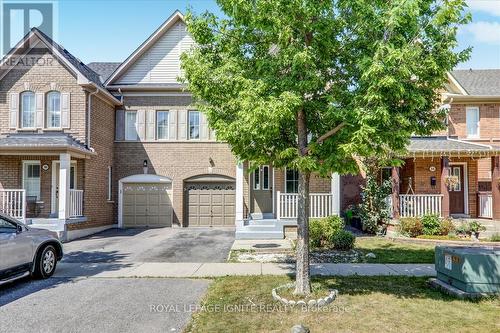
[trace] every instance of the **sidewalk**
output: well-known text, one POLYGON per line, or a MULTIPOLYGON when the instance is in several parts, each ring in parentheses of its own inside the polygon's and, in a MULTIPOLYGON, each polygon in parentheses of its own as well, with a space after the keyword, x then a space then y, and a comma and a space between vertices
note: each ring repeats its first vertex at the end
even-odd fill
MULTIPOLYGON (((194 278, 245 275, 280 275, 295 274, 295 264, 275 263, 102 263, 98 264, 76 263, 63 263, 59 263, 54 277, 97 277, 116 278, 129 277, 146 278, 151 277, 194 278)), ((311 264, 311 274, 317 276, 347 276, 352 275, 375 276, 399 275, 410 276, 435 276, 436 274, 433 264, 311 264)))

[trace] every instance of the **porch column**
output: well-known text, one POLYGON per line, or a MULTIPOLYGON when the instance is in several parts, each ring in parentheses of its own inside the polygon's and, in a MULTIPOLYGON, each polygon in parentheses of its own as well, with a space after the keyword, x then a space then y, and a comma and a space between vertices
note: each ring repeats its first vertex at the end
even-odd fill
POLYGON ((492 219, 500 219, 500 190, 499 186, 500 170, 500 156, 492 156, 491 159, 491 171, 492 177, 491 181, 492 201, 492 219))
POLYGON ((446 184, 446 179, 449 175, 448 171, 449 167, 449 161, 448 157, 445 156, 441 158, 441 166, 440 189, 440 193, 443 195, 442 200, 442 206, 441 213, 443 217, 448 217, 450 213, 449 206, 449 193, 448 188, 446 184))
POLYGON ((399 168, 395 167, 392 167, 391 173, 392 183, 392 215, 393 219, 399 219, 400 215, 399 206, 400 185, 400 181, 399 168))
POLYGON ((244 205, 243 192, 244 192, 243 187, 244 176, 243 163, 238 163, 236 167, 236 189, 235 202, 236 226, 242 226, 243 224, 244 205))
POLYGON ((340 192, 340 175, 337 173, 332 173, 331 177, 331 181, 332 209, 332 215, 340 215, 340 201, 341 197, 340 192))
POLYGON ((70 177, 70 173, 71 159, 70 154, 64 153, 60 154, 60 158, 59 181, 58 195, 59 199, 58 206, 58 218, 64 220, 69 219, 69 203, 70 177))

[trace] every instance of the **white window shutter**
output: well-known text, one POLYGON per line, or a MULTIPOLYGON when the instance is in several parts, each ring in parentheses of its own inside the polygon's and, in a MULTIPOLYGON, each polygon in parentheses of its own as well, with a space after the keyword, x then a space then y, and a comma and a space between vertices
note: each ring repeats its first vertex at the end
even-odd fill
POLYGON ((10 95, 9 108, 9 126, 11 129, 15 129, 18 127, 19 119, 19 94, 17 93, 11 93, 10 95))
POLYGON ((177 111, 175 110, 170 110, 169 113, 169 139, 172 140, 176 140, 177 138, 177 111))
POLYGON ((181 140, 186 140, 187 138, 187 131, 188 131, 186 123, 187 123, 187 114, 186 110, 179 110, 177 115, 178 131, 178 139, 181 140))
POLYGON ((61 127, 64 128, 69 128, 70 126, 70 107, 71 103, 70 98, 70 93, 61 93, 61 127))
POLYGON ((146 113, 146 140, 154 140, 156 136, 155 133, 156 128, 155 125, 156 111, 154 110, 147 110, 146 113))
POLYGON ((44 101, 45 97, 44 93, 36 93, 35 98, 36 123, 36 127, 39 128, 44 128, 44 115, 45 105, 44 101))
POLYGON ((208 140, 209 138, 208 124, 206 115, 202 112, 200 112, 200 139, 203 140, 208 140))
POLYGON ((145 139, 145 117, 146 111, 144 110, 138 110, 137 113, 137 118, 136 120, 137 124, 137 128, 138 136, 140 141, 144 141, 145 139))

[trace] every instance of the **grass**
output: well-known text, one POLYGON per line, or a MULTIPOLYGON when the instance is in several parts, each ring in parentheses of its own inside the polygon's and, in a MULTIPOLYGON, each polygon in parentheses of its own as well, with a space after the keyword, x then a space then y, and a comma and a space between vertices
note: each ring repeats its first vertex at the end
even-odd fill
POLYGON ((401 242, 381 237, 357 237, 355 245, 355 249, 360 251, 364 254, 371 252, 375 254, 377 258, 365 258, 366 262, 373 263, 434 263, 434 251, 435 245, 434 243, 424 244, 401 242))
POLYGON ((500 299, 496 298, 473 302, 454 299, 426 286, 426 278, 406 277, 362 277, 358 276, 327 278, 317 278, 312 282, 321 283, 324 289, 338 289, 339 295, 331 305, 318 311, 285 308, 271 298, 271 289, 291 281, 291 277, 263 276, 252 277, 227 277, 214 280, 202 302, 202 311, 195 313, 185 332, 289 332, 293 325, 300 324, 308 326, 314 332, 500 332, 500 323, 497 318, 500 311, 500 299))

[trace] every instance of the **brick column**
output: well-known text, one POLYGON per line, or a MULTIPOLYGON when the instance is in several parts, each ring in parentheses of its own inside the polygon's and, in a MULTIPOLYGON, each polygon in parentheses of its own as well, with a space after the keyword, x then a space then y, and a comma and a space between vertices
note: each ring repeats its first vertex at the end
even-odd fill
POLYGON ((492 194, 492 219, 500 219, 500 190, 498 181, 500 177, 500 156, 492 156, 491 159, 491 170, 492 178, 491 182, 492 182, 491 186, 492 194))
POLYGON ((399 168, 395 167, 392 167, 391 173, 392 185, 392 204, 393 218, 395 219, 399 219, 400 215, 399 207, 400 181, 399 168))
POLYGON ((440 193, 443 195, 442 200, 442 206, 441 213, 443 217, 448 217, 450 213, 449 204, 449 193, 448 188, 445 181, 446 177, 448 177, 449 161, 448 157, 442 157, 441 160, 441 166, 440 189, 440 193))

